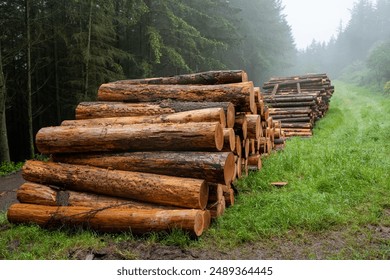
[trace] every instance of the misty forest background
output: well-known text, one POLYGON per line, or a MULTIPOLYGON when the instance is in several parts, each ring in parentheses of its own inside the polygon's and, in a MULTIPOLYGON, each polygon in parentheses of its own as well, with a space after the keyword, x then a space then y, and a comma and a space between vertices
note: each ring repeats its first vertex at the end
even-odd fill
MULTIPOLYGON (((386 92, 390 92, 390 0, 379 0, 375 1, 357 0, 351 12, 351 20, 347 23, 341 23, 337 35, 328 42, 313 42, 306 50, 296 50, 290 26, 285 18, 281 1, 277 0, 117 0, 113 1, 101 0, 14 0, 0 1, 0 162, 17 161, 35 157, 34 140, 35 133, 43 126, 59 125, 63 119, 73 119, 75 106, 82 101, 95 100, 98 88, 102 83, 122 79, 172 75, 211 70, 228 69, 244 69, 258 87, 272 76, 295 75, 311 72, 327 73, 332 79, 339 78, 386 92)), ((322 13, 319 5, 318 13, 322 13)))

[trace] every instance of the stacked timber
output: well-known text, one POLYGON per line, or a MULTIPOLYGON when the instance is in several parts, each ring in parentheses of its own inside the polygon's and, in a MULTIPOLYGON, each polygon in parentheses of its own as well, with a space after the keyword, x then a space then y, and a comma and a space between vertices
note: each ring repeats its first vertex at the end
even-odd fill
POLYGON ((260 90, 249 81, 245 72, 240 71, 214 71, 178 76, 119 81, 100 85, 97 102, 81 102, 76 109, 76 119, 63 121, 60 126, 41 128, 36 136, 36 147, 42 154, 51 155, 48 162, 31 160, 26 162, 23 168, 23 176, 26 181, 17 192, 19 203, 8 208, 8 220, 16 223, 31 222, 48 227, 61 225, 82 226, 100 231, 144 233, 179 228, 199 237, 209 226, 212 218, 217 218, 223 214, 226 207, 234 205, 235 193, 232 187, 236 180, 251 170, 259 170, 261 166, 261 156, 269 153, 275 146, 274 140, 282 134, 280 123, 267 116, 260 90))
POLYGON ((262 86, 264 90, 263 99, 268 106, 268 114, 275 120, 280 121, 286 137, 295 136, 312 136, 312 129, 316 121, 320 119, 325 115, 329 108, 329 103, 334 91, 334 87, 326 74, 310 74, 306 75, 289 77, 278 77, 272 78, 262 86))

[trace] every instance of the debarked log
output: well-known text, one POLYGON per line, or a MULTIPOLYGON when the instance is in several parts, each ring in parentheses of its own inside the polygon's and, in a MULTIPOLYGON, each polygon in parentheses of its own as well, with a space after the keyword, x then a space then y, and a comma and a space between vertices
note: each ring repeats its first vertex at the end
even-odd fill
POLYGON ((202 152, 163 152, 145 152, 123 153, 115 153, 75 154, 59 154, 51 156, 55 162, 59 162, 80 165, 86 165, 117 170, 132 171, 150 173, 189 178, 204 179, 209 182, 225 184, 229 184, 233 180, 234 168, 234 155, 230 152, 220 152, 216 153, 202 152))
POLYGON ((207 203, 208 197, 208 186, 205 180, 185 178, 128 171, 112 170, 94 167, 79 165, 63 164, 30 160, 26 162, 23 168, 23 178, 28 181, 41 184, 53 185, 76 191, 93 193, 130 199, 163 205, 175 206, 183 208, 189 208, 204 209, 207 203))
POLYGON ((191 151, 218 151, 222 150, 224 142, 223 127, 218 123, 192 123, 180 124, 165 123, 161 124, 143 124, 116 126, 107 127, 105 126, 81 127, 68 126, 46 127, 39 130, 36 136, 36 144, 39 151, 44 154, 59 153, 94 152, 127 151, 152 151, 161 150, 176 151, 180 150, 191 151))
POLYGON ((106 126, 119 125, 142 124, 167 123, 178 123, 201 122, 217 122, 221 123, 222 127, 226 127, 226 119, 225 112, 223 108, 208 108, 204 109, 194 110, 170 114, 157 115, 153 116, 143 116, 121 117, 101 118, 78 120, 66 120, 61 123, 62 126, 106 126))
POLYGON ((196 236, 200 236, 204 232, 205 220, 204 210, 185 210, 138 209, 118 208, 106 208, 100 209, 87 207, 65 206, 52 206, 28 204, 17 203, 10 206, 7 212, 8 221, 12 223, 34 223, 43 227, 57 227, 65 225, 75 227, 83 227, 96 230, 100 232, 131 232, 135 234, 142 234, 150 232, 167 231, 177 228, 187 231, 196 236))

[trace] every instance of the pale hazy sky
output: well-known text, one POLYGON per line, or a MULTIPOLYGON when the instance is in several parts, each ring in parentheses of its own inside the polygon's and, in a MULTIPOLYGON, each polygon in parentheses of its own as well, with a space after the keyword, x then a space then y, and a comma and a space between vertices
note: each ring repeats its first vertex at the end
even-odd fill
POLYGON ((350 11, 357 0, 281 0, 285 8, 283 13, 284 13, 289 24, 291 26, 293 35, 298 49, 302 49, 309 45, 314 40, 327 43, 333 34, 337 34, 337 30, 342 19, 343 27, 347 24, 350 18, 350 11))

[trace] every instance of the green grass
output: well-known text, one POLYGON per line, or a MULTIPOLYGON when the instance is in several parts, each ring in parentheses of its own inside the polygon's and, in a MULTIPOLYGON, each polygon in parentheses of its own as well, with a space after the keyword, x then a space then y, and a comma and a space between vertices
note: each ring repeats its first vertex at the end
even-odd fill
POLYGON ((288 141, 285 149, 264 160, 261 172, 254 173, 238 183, 241 193, 234 208, 228 210, 213 229, 213 234, 221 240, 228 240, 233 244, 249 241, 253 241, 277 235, 284 235, 292 230, 303 230, 311 232, 322 231, 342 226, 349 227, 380 223, 384 210, 390 208, 390 99, 360 88, 337 82, 335 94, 331 102, 331 108, 325 118, 317 122, 314 132, 314 137, 307 139, 296 138, 288 141), (281 189, 276 189, 269 184, 274 181, 287 181, 288 185, 281 189))
MULTIPOLYGON (((20 226, 8 224, 4 214, 0 220, 0 259, 55 259, 72 258, 70 253, 81 249, 104 247, 108 244, 121 244, 135 240, 147 243, 158 243, 164 245, 178 245, 182 247, 229 250, 234 247, 253 242, 264 242, 272 248, 276 244, 268 240, 289 240, 298 244, 311 236, 323 236, 334 231, 341 235, 346 247, 336 253, 329 254, 326 258, 337 259, 349 258, 358 259, 385 259, 390 257, 390 242, 375 239, 371 227, 382 226, 390 227, 390 98, 340 82, 335 82, 336 91, 331 102, 331 108, 325 118, 317 122, 313 137, 309 139, 295 138, 288 141, 285 150, 273 154, 264 160, 263 169, 239 181, 238 187, 239 193, 234 207, 228 208, 224 215, 198 240, 192 240, 184 233, 178 230, 171 233, 154 233, 141 237, 134 237, 128 234, 112 235, 100 235, 89 231, 47 230, 34 226, 20 226), (280 189, 270 186, 272 181, 287 181, 288 185, 280 189), (368 240, 358 244, 359 236, 364 236, 368 240)), ((118 246, 118 254, 125 256, 130 253, 118 246)), ((131 253, 127 258, 135 258, 131 253)), ((307 258, 317 258, 314 254, 307 258)))
POLYGON ((0 165, 0 177, 8 175, 21 169, 24 163, 22 162, 17 163, 11 162, 1 162, 0 165))

